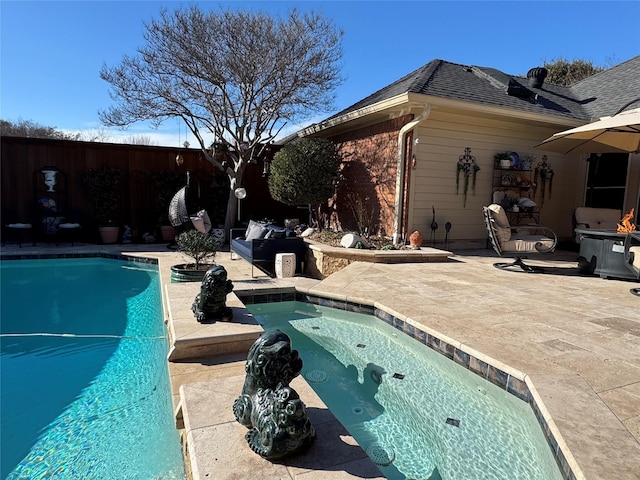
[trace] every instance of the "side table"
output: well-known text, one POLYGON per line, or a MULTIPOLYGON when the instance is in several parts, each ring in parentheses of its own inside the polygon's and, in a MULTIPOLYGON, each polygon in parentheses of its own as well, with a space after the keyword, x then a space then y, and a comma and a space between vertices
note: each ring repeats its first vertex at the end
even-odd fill
POLYGON ((32 226, 31 224, 19 223, 7 224, 8 231, 13 239, 18 245, 21 248, 22 243, 25 243, 32 240, 32 245, 36 246, 35 245, 35 241, 33 241, 31 232, 32 226))

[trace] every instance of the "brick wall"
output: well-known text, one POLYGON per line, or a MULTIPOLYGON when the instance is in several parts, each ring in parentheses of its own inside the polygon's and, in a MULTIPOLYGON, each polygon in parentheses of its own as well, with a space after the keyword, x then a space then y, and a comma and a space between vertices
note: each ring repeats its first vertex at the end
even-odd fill
POLYGON ((395 190, 398 146, 397 142, 399 130, 413 118, 413 114, 400 117, 328 138, 339 145, 345 161, 343 173, 344 180, 335 197, 328 205, 332 228, 357 231, 366 228, 370 234, 378 234, 389 235, 393 234, 395 190))

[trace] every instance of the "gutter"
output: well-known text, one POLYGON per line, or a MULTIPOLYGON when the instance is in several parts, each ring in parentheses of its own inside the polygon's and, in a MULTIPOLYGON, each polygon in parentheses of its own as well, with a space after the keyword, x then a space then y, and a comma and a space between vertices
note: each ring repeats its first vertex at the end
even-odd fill
POLYGON ((413 120, 402 127, 398 135, 398 149, 397 166, 394 214, 395 218, 393 238, 393 244, 399 243, 402 231, 402 225, 405 191, 405 177, 406 173, 405 169, 406 165, 405 159, 406 155, 406 137, 412 130, 429 116, 432 104, 426 103, 421 114, 413 120))

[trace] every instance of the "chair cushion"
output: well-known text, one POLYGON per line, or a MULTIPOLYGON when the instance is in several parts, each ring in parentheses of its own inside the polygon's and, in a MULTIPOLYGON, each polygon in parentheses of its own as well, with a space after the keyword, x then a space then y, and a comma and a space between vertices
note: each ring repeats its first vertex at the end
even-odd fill
MULTIPOLYGON (((511 230, 507 215, 502 206, 495 204, 491 204, 488 208, 490 212, 491 216, 494 221, 496 236, 501 245, 505 242, 509 241, 511 237, 511 230)), ((503 249, 505 248, 503 245, 503 249)))
POLYGON ((204 210, 201 210, 195 214, 190 216, 190 219, 195 228, 202 233, 206 234, 210 231, 212 226, 208 213, 204 210))
POLYGON ((593 229, 604 230, 617 229, 617 223, 621 220, 622 216, 621 210, 602 208, 578 207, 575 211, 576 228, 583 229, 588 228, 593 229))
POLYGON ((510 240, 501 243, 502 248, 506 252, 535 253, 539 252, 535 245, 541 244, 540 248, 544 249, 548 249, 553 246, 554 240, 550 238, 540 235, 522 235, 518 234, 511 237, 510 240))
POLYGON ((634 268, 635 270, 640 272, 640 246, 633 246, 629 248, 629 252, 633 255, 633 261, 631 264, 634 268))

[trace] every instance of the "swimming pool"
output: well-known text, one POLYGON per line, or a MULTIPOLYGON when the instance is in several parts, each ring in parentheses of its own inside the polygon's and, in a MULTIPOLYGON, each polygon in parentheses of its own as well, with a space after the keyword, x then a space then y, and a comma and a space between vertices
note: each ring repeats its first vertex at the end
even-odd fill
POLYGON ((1 478, 112 479, 183 479, 185 475, 179 437, 172 414, 172 402, 166 358, 168 343, 162 317, 159 274, 156 266, 102 258, 75 259, 0 261, 1 287, 0 323, 1 345, 1 478))
POLYGON ((290 336, 304 363, 302 375, 389 479, 473 480, 504 479, 550 480, 563 478, 536 418, 528 404, 471 372, 375 317, 301 302, 282 302, 246 305, 265 329, 280 329, 290 336))

